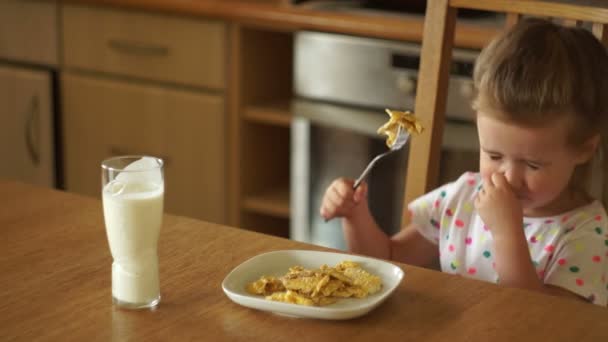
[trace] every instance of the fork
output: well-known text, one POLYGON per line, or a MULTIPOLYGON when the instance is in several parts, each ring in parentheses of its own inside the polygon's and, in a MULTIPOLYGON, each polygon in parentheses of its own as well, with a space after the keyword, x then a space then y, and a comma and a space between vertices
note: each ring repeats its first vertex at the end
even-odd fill
POLYGON ((366 167, 360 176, 356 180, 353 186, 353 189, 356 189, 369 173, 374 166, 379 160, 388 155, 400 149, 405 145, 409 138, 410 134, 404 131, 400 125, 397 134, 397 138, 389 150, 376 156, 366 167))

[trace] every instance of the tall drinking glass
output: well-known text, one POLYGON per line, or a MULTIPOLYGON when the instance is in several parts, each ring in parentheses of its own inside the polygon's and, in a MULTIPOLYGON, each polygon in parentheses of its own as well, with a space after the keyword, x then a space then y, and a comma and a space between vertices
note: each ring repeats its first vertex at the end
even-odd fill
POLYGON ((109 247, 113 258, 112 269, 112 292, 113 302, 120 307, 136 309, 155 307, 160 301, 157 245, 162 222, 164 189, 163 161, 159 158, 144 156, 119 156, 102 161, 102 193, 104 218, 109 247))

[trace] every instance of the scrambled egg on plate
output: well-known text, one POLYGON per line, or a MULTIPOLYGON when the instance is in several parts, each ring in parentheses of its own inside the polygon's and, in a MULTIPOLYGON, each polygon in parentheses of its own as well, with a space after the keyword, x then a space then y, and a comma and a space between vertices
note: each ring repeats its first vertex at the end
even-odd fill
POLYGON ((294 266, 289 269, 288 273, 280 277, 265 276, 247 285, 246 289, 250 294, 264 295, 266 299, 271 300, 310 306, 324 306, 334 303, 340 298, 364 298, 379 291, 383 287, 380 277, 369 273, 360 267, 358 263, 350 261, 344 261, 334 267, 324 265, 317 269, 306 269, 301 266, 294 266))

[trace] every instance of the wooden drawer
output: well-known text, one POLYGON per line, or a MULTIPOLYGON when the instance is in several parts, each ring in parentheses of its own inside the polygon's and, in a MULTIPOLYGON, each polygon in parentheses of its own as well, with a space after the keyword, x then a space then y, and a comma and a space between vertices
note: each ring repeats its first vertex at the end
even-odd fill
POLYGON ((0 58, 54 66, 58 65, 58 32, 57 5, 56 1, 34 1, 12 0, 0 0, 0 58))
POLYGON ((224 99, 218 95, 207 95, 201 92, 174 90, 163 87, 148 86, 122 81, 106 80, 63 72, 61 79, 63 98, 63 139, 65 185, 68 191, 100 197, 100 165, 102 160, 113 155, 138 154, 149 154, 165 159, 165 212, 188 216, 218 223, 225 223, 226 207, 224 99))
POLYGON ((225 85, 225 47, 226 32, 225 23, 218 21, 193 19, 184 17, 161 15, 105 8, 63 5, 63 49, 64 63, 67 67, 112 73, 152 80, 180 83, 214 89, 223 89, 225 85))

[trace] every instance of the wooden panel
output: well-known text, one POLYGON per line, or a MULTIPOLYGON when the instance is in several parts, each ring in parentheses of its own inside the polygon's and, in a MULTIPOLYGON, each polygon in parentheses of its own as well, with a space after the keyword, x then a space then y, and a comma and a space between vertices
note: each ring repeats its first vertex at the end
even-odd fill
POLYGON ((583 24, 583 22, 579 20, 565 19, 563 20, 562 21, 562 25, 569 27, 581 27, 583 24))
POLYGON ((252 121, 271 124, 286 127, 290 127, 292 119, 289 101, 285 99, 267 103, 250 105, 245 108, 244 115, 245 119, 252 121))
POLYGON ((476 0, 450 0, 450 5, 454 7, 485 10, 489 11, 517 13, 547 17, 552 17, 575 20, 608 23, 608 2, 604 0, 499 0, 486 0, 482 1, 476 0))
POLYGON ((99 197, 100 187, 100 164, 103 159, 116 154, 148 154, 166 158, 165 180, 166 184, 166 212, 194 217, 214 222, 225 222, 225 171, 224 100, 219 96, 205 95, 201 93, 171 90, 166 88, 138 85, 122 82, 89 78, 67 73, 62 78, 64 112, 63 119, 66 187, 70 191, 99 197))
POLYGON ((242 196, 247 196, 254 195, 270 191, 273 189, 281 188, 284 184, 289 184, 290 146, 290 132, 289 128, 264 124, 252 123, 246 123, 243 128, 242 153, 241 158, 242 162, 241 167, 242 196))
POLYGON ((55 166, 53 122, 50 73, 0 65, 0 155, 2 159, 0 163, 0 178, 17 180, 29 183, 51 187, 55 186, 55 166))
POLYGON ((245 198, 243 206, 246 210, 262 214, 265 214, 277 217, 289 219, 290 215, 290 201, 289 186, 285 185, 269 189, 260 193, 251 195, 245 198))
POLYGON ((227 211, 228 209, 227 222, 233 226, 241 226, 241 175, 242 131, 241 108, 243 107, 241 101, 241 76, 244 63, 242 52, 242 31, 240 26, 232 23, 229 27, 229 53, 231 57, 231 61, 228 65, 228 75, 229 79, 227 95, 227 109, 228 127, 227 131, 228 145, 228 162, 227 167, 228 171, 227 188, 227 211))
POLYGON ((419 117, 425 130, 421 135, 413 137, 411 142, 404 200, 404 215, 402 221, 405 225, 409 220, 407 205, 410 201, 433 189, 437 184, 439 164, 445 114, 450 63, 456 16, 456 10, 448 7, 448 0, 439 0, 427 3, 427 8, 423 43, 421 53, 421 59, 415 107, 415 112, 419 117))
POLYGON ((225 45, 226 36, 224 23, 218 21, 200 20, 162 15, 156 15, 103 8, 94 8, 65 5, 63 9, 64 62, 67 67, 113 73, 153 80, 182 83, 190 85, 222 90, 225 85, 225 62, 226 58, 225 45))
POLYGON ((57 1, 33 1, 11 0, 1 0, 0 5, 0 57, 9 59, 56 66, 58 62, 58 34, 57 1))
MULTIPOLYGON (((423 22, 423 16, 398 16, 366 15, 359 13, 352 13, 331 11, 307 10, 297 6, 290 6, 280 5, 272 1, 233 0, 227 1, 178 1, 156 0, 68 0, 73 3, 100 4, 110 5, 128 8, 133 8, 221 18, 238 24, 249 25, 273 31, 283 31, 312 30, 417 42, 421 41, 423 22)), ((482 47, 501 30, 500 24, 491 27, 461 22, 457 26, 455 41, 456 45, 461 47, 478 48, 482 47)))

